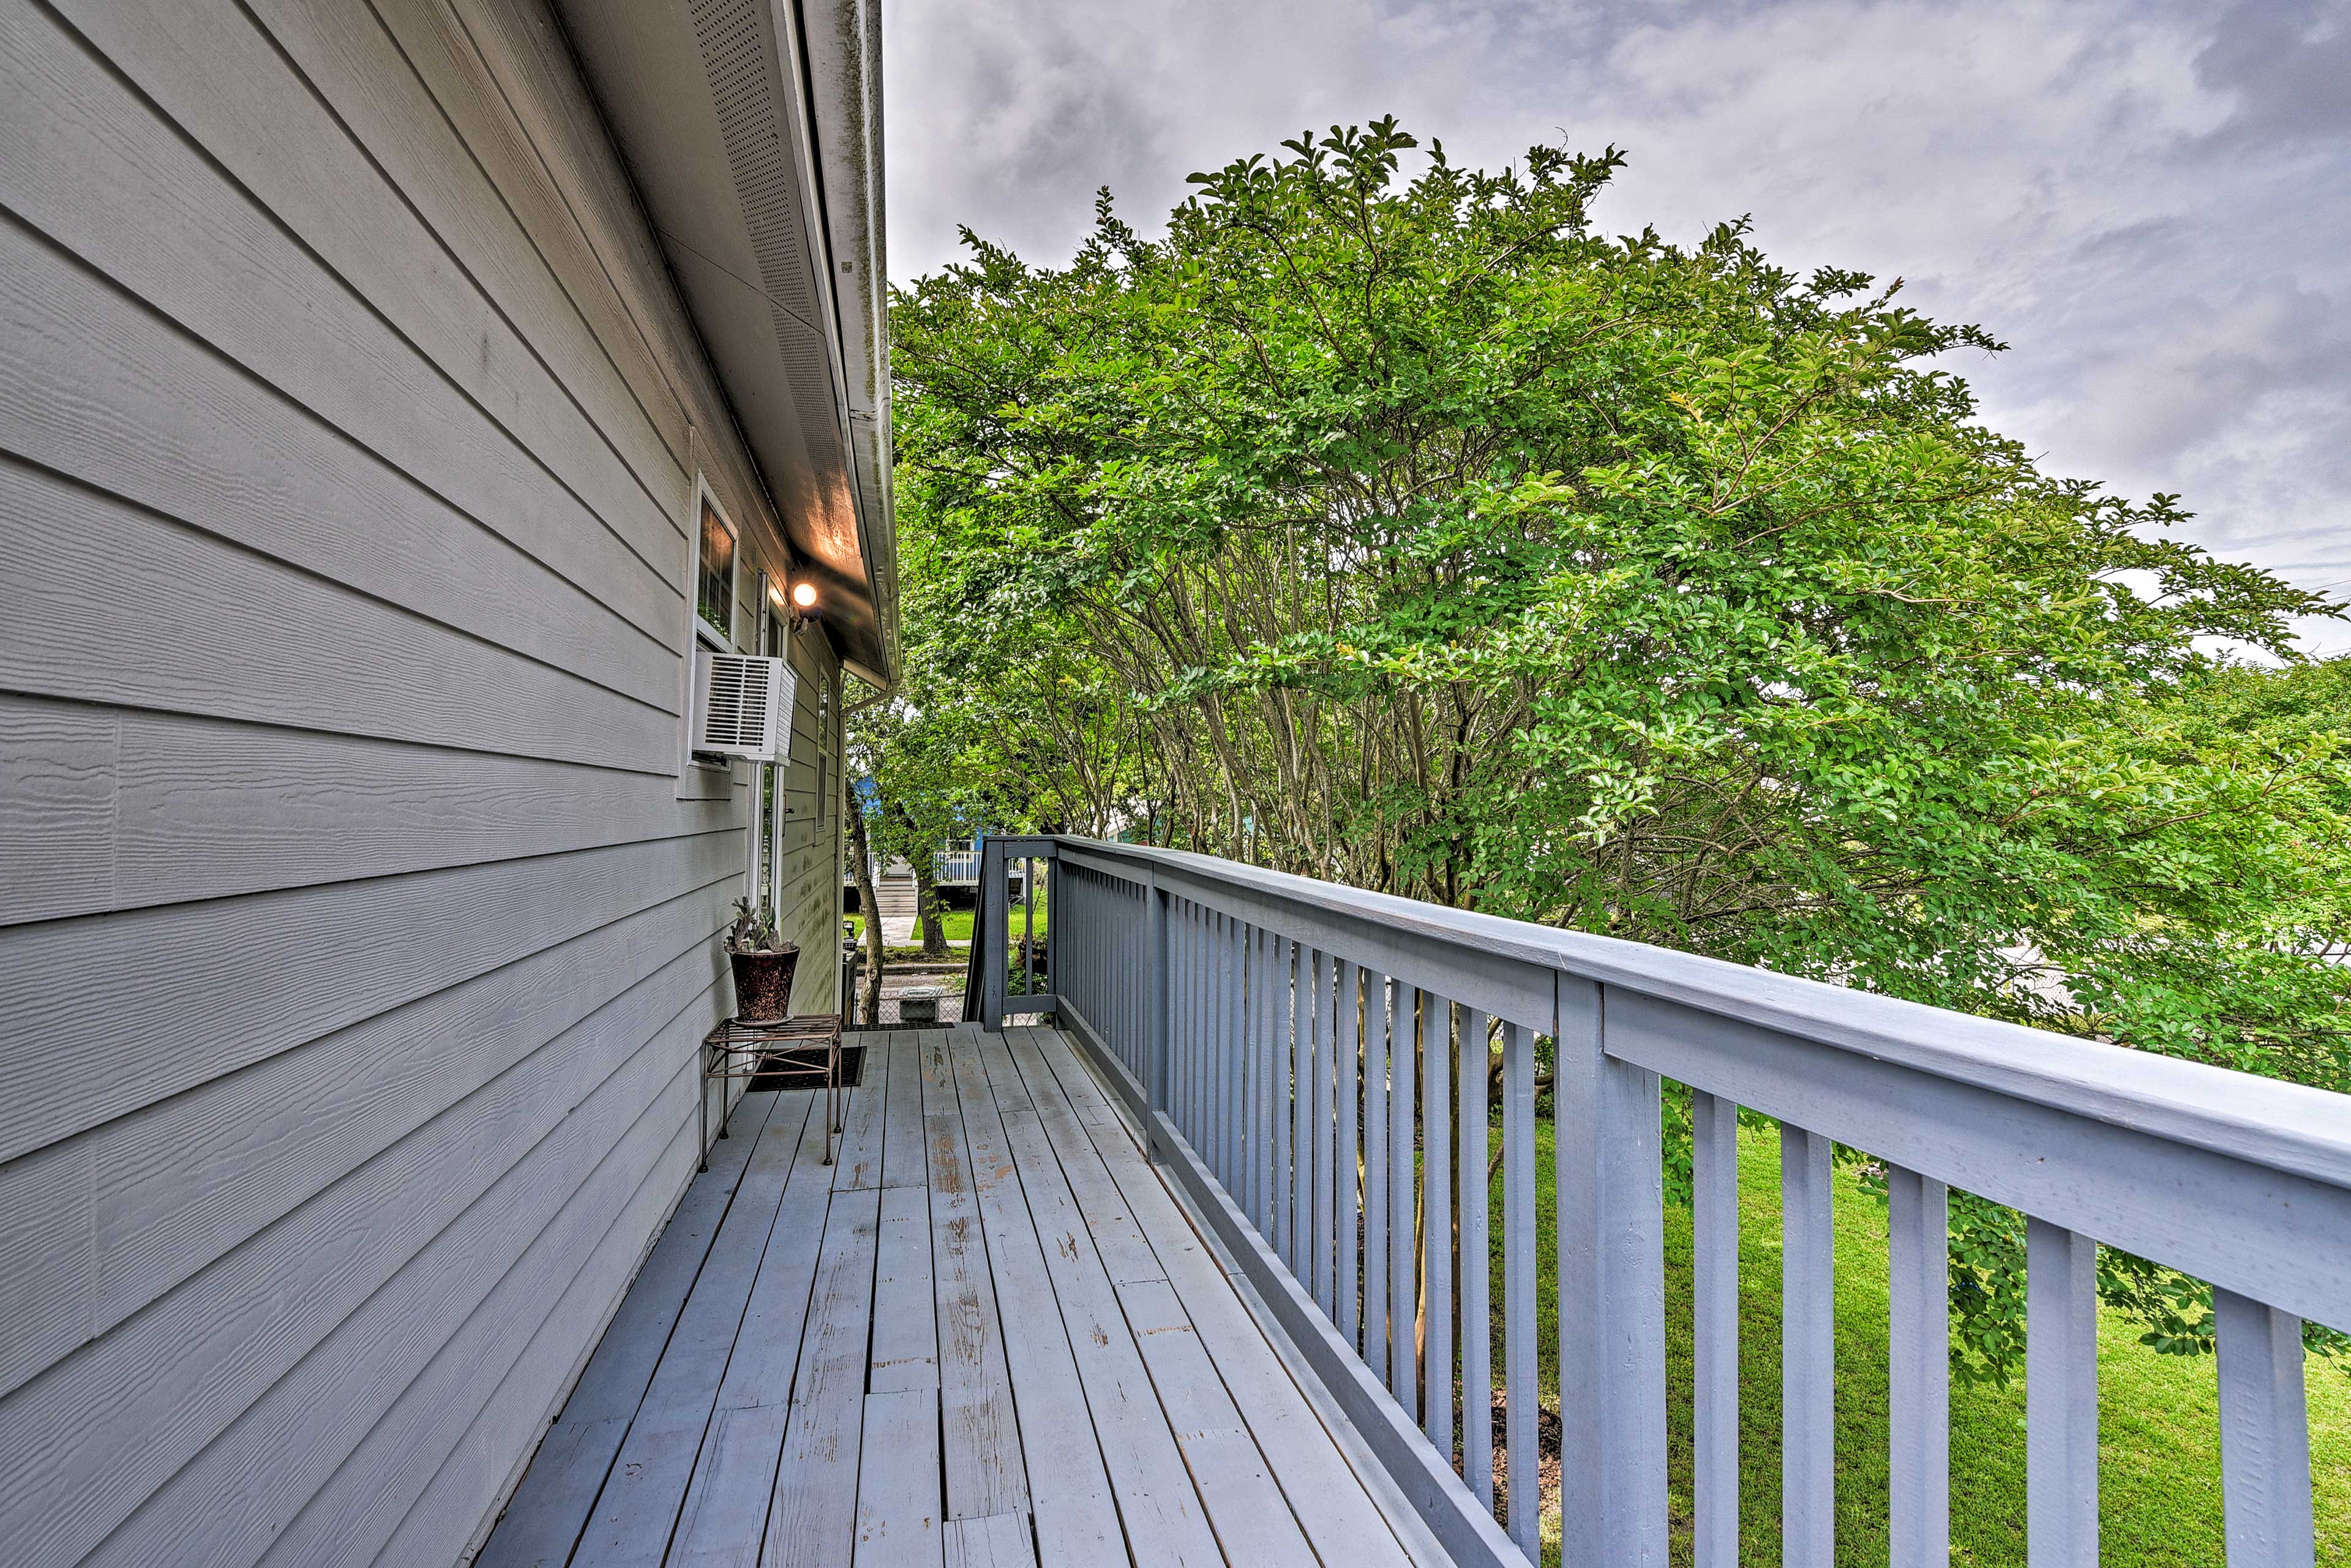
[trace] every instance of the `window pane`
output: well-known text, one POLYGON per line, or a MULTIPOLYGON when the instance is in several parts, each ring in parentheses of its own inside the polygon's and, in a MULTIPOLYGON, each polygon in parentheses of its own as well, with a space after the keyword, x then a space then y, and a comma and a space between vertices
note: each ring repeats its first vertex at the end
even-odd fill
POLYGON ((771 888, 777 884, 780 873, 780 825, 778 796, 779 788, 778 768, 771 765, 760 768, 763 779, 760 831, 766 845, 765 863, 768 868, 768 879, 771 888))
POLYGON ((735 537, 706 499, 702 508, 698 609, 705 621, 730 639, 733 632, 735 537))

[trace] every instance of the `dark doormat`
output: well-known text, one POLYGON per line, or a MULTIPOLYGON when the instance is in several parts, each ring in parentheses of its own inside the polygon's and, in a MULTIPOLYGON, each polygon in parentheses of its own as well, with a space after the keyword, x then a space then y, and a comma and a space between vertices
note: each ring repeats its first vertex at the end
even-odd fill
MULTIPOLYGON (((765 1061, 765 1070, 752 1076, 747 1086, 749 1092, 824 1088, 825 1051, 820 1045, 802 1048, 787 1048, 769 1052, 765 1061)), ((844 1045, 841 1051, 841 1087, 855 1087, 860 1085, 864 1047, 844 1045)))

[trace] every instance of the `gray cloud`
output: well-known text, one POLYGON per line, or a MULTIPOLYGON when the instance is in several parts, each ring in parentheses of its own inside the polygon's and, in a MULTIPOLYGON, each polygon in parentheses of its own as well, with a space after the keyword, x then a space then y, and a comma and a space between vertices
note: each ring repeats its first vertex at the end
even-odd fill
POLYGON ((2341 7, 2316 0, 2241 0, 2222 15, 2195 64, 2199 80, 2217 90, 2232 93, 2239 100, 2220 139, 2224 145, 2259 147, 2277 141, 2342 134, 2351 131, 2351 26, 2341 7))
MULTIPOLYGON (((1991 420, 2066 474, 2100 478, 2125 494, 2182 493, 2197 539, 2314 588, 2351 583, 2351 0, 2246 0, 2222 12, 2185 0, 1573 0, 1399 4, 1390 0, 1189 0, 1182 5, 1092 0, 887 0, 892 268, 903 279, 954 259, 958 223, 1040 259, 1064 257, 1090 224, 1093 189, 1109 183, 1127 220, 1148 229, 1184 194, 1183 176, 1320 126, 1394 112, 1458 161, 1499 164, 1537 141, 1625 147, 1631 164, 1599 211, 1604 225, 1690 238, 1720 218, 1752 213, 1760 244, 1789 266, 1835 264, 1907 278, 1910 300, 1935 316, 1982 322, 2014 350, 1958 360, 1991 420)), ((2351 650, 2351 624, 2324 621, 2306 628, 2306 646, 2351 650)))

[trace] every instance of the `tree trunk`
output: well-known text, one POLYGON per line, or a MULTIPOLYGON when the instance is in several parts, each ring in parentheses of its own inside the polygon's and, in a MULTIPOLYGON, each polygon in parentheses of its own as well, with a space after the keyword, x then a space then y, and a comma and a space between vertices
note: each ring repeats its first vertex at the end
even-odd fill
POLYGON ((852 788, 846 792, 851 852, 862 915, 866 976, 862 1003, 862 1022, 867 1029, 878 1026, 884 952, 869 840, 861 805, 852 788))
POLYGON ((943 959, 949 956, 939 899, 929 855, 918 851, 912 859, 917 894, 918 925, 921 937, 921 953, 925 959, 943 959))

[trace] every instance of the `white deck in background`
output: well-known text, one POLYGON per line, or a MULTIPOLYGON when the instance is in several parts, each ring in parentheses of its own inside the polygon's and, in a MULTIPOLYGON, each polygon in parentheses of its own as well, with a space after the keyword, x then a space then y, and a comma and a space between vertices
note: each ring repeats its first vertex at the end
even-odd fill
POLYGON ((965 1027, 868 1035, 863 1086, 850 1092, 842 1164, 827 1169, 805 1092, 747 1097, 729 1140, 753 1139, 747 1158, 716 1156, 684 1202, 713 1218, 664 1239, 580 1380, 580 1391, 552 1427, 477 1563, 508 1568, 610 1561, 757 1568, 960 1563, 1086 1568, 1103 1563, 1403 1568, 1412 1560, 1353 1459, 1362 1444, 1301 1388, 1066 1040, 1050 1030, 1012 1030, 999 1037, 965 1027))

